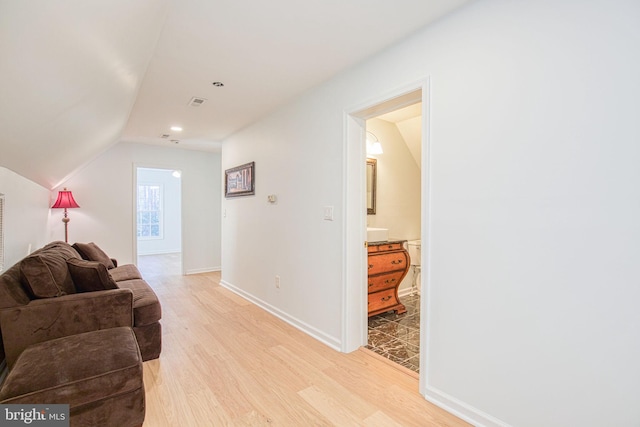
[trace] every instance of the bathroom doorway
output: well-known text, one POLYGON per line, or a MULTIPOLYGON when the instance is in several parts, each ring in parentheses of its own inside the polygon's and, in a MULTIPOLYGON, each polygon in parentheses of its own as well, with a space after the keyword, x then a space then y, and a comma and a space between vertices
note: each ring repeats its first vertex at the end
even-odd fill
POLYGON ((182 275, 182 251, 181 178, 182 174, 180 170, 148 167, 136 167, 135 210, 135 234, 137 266, 147 274, 182 275))
POLYGON ((365 146, 366 120, 422 101, 421 182, 421 263, 423 267, 420 282, 423 297, 420 301, 420 359, 419 390, 422 395, 426 393, 426 373, 428 369, 428 354, 436 350, 426 345, 430 336, 429 329, 429 294, 428 259, 430 217, 429 202, 430 121, 429 116, 431 98, 430 89, 430 77, 423 78, 370 98, 362 103, 347 109, 344 116, 345 136, 344 152, 346 163, 344 186, 345 204, 344 252, 343 291, 342 341, 340 348, 342 352, 351 352, 366 346, 368 341, 368 271, 366 174, 366 155, 365 146))
POLYGON ((367 320, 367 348, 391 361, 416 373, 420 371, 421 268, 422 178, 422 101, 414 103, 367 119, 365 123, 367 162, 375 165, 375 172, 367 175, 367 222, 368 239, 374 239, 372 230, 379 230, 386 234, 386 242, 382 244, 369 240, 369 255, 367 264, 372 265, 374 257, 379 257, 379 248, 391 248, 392 253, 402 256, 397 259, 408 260, 400 272, 397 264, 387 266, 389 273, 379 273, 369 278, 368 292, 369 309, 381 298, 390 302, 396 299, 390 292, 397 292, 398 305, 391 310, 369 316, 367 320), (390 290, 380 284, 381 278, 389 276, 381 283, 393 283, 390 290))

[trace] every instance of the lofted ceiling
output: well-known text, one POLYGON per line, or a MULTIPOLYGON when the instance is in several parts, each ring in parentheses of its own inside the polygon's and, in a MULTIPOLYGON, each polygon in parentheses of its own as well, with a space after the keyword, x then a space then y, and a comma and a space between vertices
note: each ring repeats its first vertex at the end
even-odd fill
POLYGON ((89 161, 120 140, 174 146, 203 150, 219 150, 223 139, 307 90, 405 37, 471 0, 320 0, 273 0, 269 2, 253 0, 0 0, 0 83, 3 87, 0 99, 0 164, 48 188, 53 188, 89 161), (202 105, 195 107, 188 105, 193 96, 207 99, 202 105), (170 130, 175 125, 182 127, 180 132, 170 130), (217 87, 211 83, 221 81, 225 86, 217 87))
POLYGON ((418 168, 421 169, 422 147, 422 102, 417 103, 376 117, 376 118, 395 124, 395 125, 407 146, 418 168))

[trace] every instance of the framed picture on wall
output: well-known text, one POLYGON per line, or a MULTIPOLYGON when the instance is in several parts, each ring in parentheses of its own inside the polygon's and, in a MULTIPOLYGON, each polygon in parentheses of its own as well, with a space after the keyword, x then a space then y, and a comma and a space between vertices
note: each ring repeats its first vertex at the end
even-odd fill
POLYGON ((251 195, 255 195, 255 161, 225 170, 225 198, 251 195))

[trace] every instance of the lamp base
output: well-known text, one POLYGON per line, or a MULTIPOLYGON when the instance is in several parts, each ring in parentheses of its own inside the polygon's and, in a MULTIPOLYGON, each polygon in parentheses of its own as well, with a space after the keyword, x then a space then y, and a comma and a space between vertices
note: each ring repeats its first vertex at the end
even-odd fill
POLYGON ((65 236, 65 243, 68 243, 68 224, 70 220, 70 219, 68 216, 67 208, 64 208, 64 216, 62 219, 63 224, 64 222, 65 236))

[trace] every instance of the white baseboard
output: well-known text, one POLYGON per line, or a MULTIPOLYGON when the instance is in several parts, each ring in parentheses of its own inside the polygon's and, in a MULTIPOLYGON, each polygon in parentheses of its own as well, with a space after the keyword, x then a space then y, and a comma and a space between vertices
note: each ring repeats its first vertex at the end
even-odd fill
POLYGON ((319 330, 267 303, 261 300, 239 288, 221 279, 220 285, 248 300, 268 312, 321 342, 337 351, 341 351, 341 341, 334 337, 330 336, 319 330))
POLYGON ((213 272, 221 271, 221 267, 217 266, 219 267, 214 267, 198 269, 193 269, 187 270, 183 273, 186 275, 198 274, 202 273, 213 272))
MULTIPOLYGON (((411 294, 412 289, 410 288, 405 288, 403 289, 399 289, 398 292, 398 296, 401 297, 406 296, 411 294)), ((420 293, 419 289, 417 292, 418 296, 420 293)))
POLYGON ((511 427, 510 425, 463 402, 433 387, 427 385, 424 396, 426 400, 471 424, 476 427, 511 427))
POLYGON ((180 253, 181 251, 179 248, 177 249, 173 249, 161 250, 157 251, 157 250, 146 252, 142 251, 138 251, 138 256, 153 255, 160 255, 169 254, 180 253))

